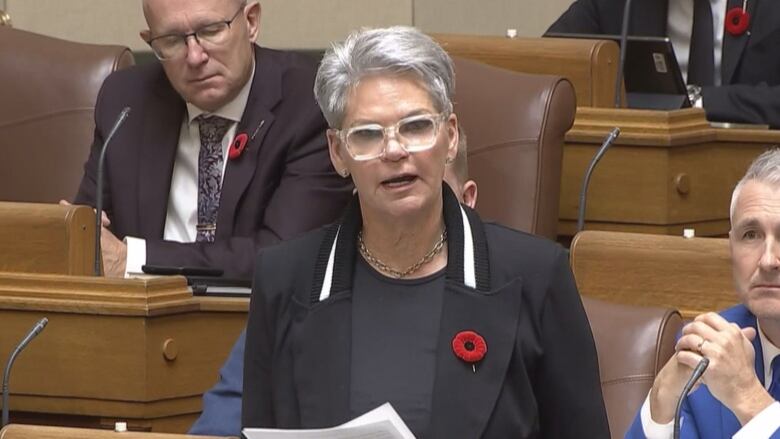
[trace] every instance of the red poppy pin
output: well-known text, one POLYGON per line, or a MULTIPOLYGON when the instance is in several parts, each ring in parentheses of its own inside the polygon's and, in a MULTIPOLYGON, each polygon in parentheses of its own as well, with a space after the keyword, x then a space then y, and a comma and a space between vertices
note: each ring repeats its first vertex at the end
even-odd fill
POLYGON ((248 141, 248 137, 246 133, 239 133, 234 139, 229 148, 228 155, 230 160, 234 160, 238 158, 243 152, 245 148, 248 141))
POLYGON ((487 351, 487 345, 485 339, 477 333, 473 331, 462 331, 456 334, 452 341, 452 347, 456 356, 465 362, 471 364, 473 372, 476 372, 475 364, 483 359, 487 351))
POLYGON ((739 36, 745 33, 749 26, 750 22, 750 15, 746 10, 745 5, 742 7, 735 7, 728 10, 725 20, 725 28, 727 32, 733 36, 739 36))

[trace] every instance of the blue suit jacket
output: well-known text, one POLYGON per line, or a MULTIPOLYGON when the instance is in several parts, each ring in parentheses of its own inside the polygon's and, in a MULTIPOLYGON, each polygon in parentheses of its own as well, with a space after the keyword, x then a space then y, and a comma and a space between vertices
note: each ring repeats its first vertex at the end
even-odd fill
POLYGON ((191 428, 190 434, 218 436, 240 436, 241 426, 241 408, 242 402, 244 350, 246 331, 244 329, 233 347, 226 362, 221 369, 218 383, 203 396, 203 411, 201 415, 191 428))
MULTIPOLYGON (((685 439, 704 438, 702 439, 730 438, 741 429, 741 425, 735 415, 712 395, 707 387, 703 385, 689 395, 683 405, 682 417, 681 438, 685 439)), ((727 321, 735 323, 741 327, 750 327, 757 328, 756 317, 743 305, 738 305, 720 313, 727 321)), ((762 350, 760 341, 757 336, 753 341, 755 352, 755 370, 760 381, 764 384, 764 367, 762 350)), ((629 439, 641 439, 645 438, 641 422, 641 418, 638 413, 625 437, 629 439)), ((780 439, 780 429, 772 434, 771 439, 780 439)))

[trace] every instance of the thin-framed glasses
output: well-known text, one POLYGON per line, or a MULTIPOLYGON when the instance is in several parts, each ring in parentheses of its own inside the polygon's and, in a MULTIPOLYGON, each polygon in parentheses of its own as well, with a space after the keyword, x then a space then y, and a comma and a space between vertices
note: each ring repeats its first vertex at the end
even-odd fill
POLYGON ((432 148, 435 144, 442 121, 448 116, 448 111, 436 114, 427 114, 411 116, 400 120, 392 126, 384 126, 377 124, 368 124, 356 126, 340 130, 336 130, 350 155, 355 160, 361 161, 374 159, 383 155, 389 138, 393 137, 406 151, 411 153, 423 151, 432 148))
POLYGON ((147 42, 155 55, 159 60, 164 61, 179 58, 185 55, 187 51, 187 41, 189 37, 194 37, 197 43, 202 46, 204 42, 213 45, 220 45, 226 42, 232 24, 243 11, 246 5, 244 3, 235 14, 229 19, 208 24, 201 27, 193 32, 184 34, 170 34, 158 36, 151 39, 147 42))

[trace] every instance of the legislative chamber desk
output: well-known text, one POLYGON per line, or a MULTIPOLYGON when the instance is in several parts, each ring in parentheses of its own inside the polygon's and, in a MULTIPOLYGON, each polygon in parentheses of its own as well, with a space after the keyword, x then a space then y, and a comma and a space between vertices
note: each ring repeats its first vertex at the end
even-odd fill
POLYGON ((100 428, 113 427, 115 421, 127 421, 130 430, 184 433, 201 412, 201 395, 217 381, 217 372, 245 324, 248 300, 240 298, 193 297, 182 276, 138 279, 110 279, 97 277, 14 273, 0 273, 0 358, 6 359, 13 348, 39 318, 48 317, 49 325, 19 356, 11 373, 10 392, 11 422, 100 428))
POLYGON ((724 236, 729 231, 729 208, 731 192, 754 158, 771 146, 780 144, 780 131, 760 129, 711 128, 701 109, 658 111, 578 107, 573 127, 567 134, 564 148, 558 234, 565 236, 574 235, 579 204, 579 195, 584 173, 607 133, 614 127, 621 128, 621 134, 596 167, 591 179, 587 201, 586 229, 681 235, 684 228, 694 228, 697 236, 724 236))
POLYGON ((573 83, 577 99, 577 111, 573 127, 566 135, 563 156, 558 232, 564 242, 575 234, 583 176, 588 164, 611 129, 618 126, 623 132, 604 156, 593 174, 587 200, 586 229, 678 235, 685 228, 694 228, 699 236, 721 236, 727 234, 730 193, 753 159, 768 147, 780 144, 780 131, 712 128, 701 109, 658 111, 614 109, 614 96, 619 50, 614 41, 552 38, 510 38, 456 34, 432 34, 451 56, 467 58, 506 69, 525 73, 564 76, 573 83))

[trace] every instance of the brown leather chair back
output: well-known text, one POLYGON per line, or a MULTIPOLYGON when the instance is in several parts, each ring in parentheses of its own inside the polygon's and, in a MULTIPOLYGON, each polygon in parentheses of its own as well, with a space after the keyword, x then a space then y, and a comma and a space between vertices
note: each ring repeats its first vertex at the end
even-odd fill
POLYGON ((470 60, 454 58, 456 77, 455 111, 466 133, 468 141, 469 176, 477 182, 479 189, 477 208, 483 218, 495 221, 510 227, 555 239, 557 230, 564 135, 573 124, 576 107, 574 91, 570 82, 562 77, 516 73, 470 60))
POLYGON ((647 395, 658 372, 673 354, 677 333, 682 329, 682 318, 677 311, 669 309, 618 304, 583 296, 582 300, 591 326, 598 354, 602 388, 612 438, 623 438, 647 395))
POLYGON ((0 201, 56 202, 60 199, 69 199, 75 194, 83 172, 83 165, 88 155, 94 128, 93 112, 98 92, 104 79, 113 71, 134 64, 134 59, 130 50, 124 47, 74 43, 7 27, 0 26, 0 155, 0 201))

